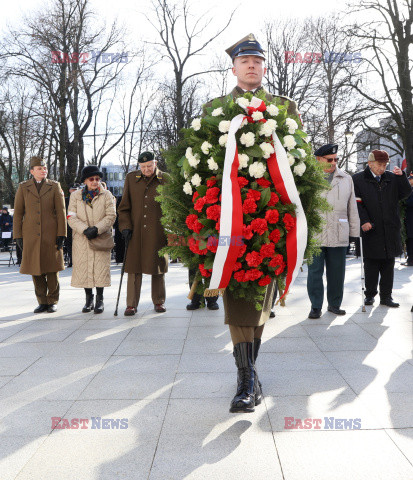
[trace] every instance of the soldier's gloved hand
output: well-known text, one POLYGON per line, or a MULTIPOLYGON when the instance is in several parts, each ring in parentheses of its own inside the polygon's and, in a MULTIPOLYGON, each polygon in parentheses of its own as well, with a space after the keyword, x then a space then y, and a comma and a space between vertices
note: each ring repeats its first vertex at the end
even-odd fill
POLYGON ((58 250, 62 249, 63 248, 63 244, 66 237, 62 236, 58 236, 56 239, 56 245, 58 250))
POLYGON ((23 238, 17 238, 15 239, 16 243, 16 244, 20 250, 23 250, 23 238))
POLYGON ((97 237, 98 233, 98 231, 97 227, 93 226, 94 227, 89 227, 83 231, 84 235, 90 240, 91 240, 97 237))
POLYGON ((123 229, 121 233, 125 241, 126 242, 127 242, 131 239, 133 231, 130 229, 123 229))

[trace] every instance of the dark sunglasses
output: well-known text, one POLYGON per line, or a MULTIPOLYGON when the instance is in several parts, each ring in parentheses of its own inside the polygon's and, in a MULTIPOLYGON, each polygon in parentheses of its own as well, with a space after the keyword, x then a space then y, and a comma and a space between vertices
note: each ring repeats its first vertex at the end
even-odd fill
POLYGON ((93 182, 94 181, 99 181, 102 179, 98 176, 96 177, 88 177, 88 180, 93 182))
POLYGON ((326 160, 327 160, 328 163, 332 163, 334 161, 337 163, 340 159, 340 157, 331 158, 321 157, 324 158, 326 160))

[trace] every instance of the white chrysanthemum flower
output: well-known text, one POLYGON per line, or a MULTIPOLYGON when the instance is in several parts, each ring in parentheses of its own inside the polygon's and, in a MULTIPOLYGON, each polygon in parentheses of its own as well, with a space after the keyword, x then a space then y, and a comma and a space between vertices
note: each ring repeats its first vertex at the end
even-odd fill
POLYGON ((219 144, 223 147, 225 147, 228 139, 228 134, 224 134, 219 137, 219 144))
POLYGON ((264 174, 266 170, 266 166, 261 162, 253 162, 249 167, 249 175, 256 178, 261 178, 264 174))
POLYGON ((200 175, 196 173, 191 179, 191 183, 196 187, 200 186, 201 182, 202 181, 200 175))
POLYGON ((292 135, 288 135, 284 137, 284 141, 283 145, 289 150, 293 149, 295 147, 296 143, 296 142, 293 136, 292 135))
POLYGON ((290 134, 294 134, 298 127, 298 125, 295 120, 291 119, 292 118, 287 118, 285 122, 288 127, 289 131, 290 134))
POLYGON ((294 156, 289 153, 287 153, 287 158, 289 162, 290 167, 291 166, 294 165, 295 161, 295 160, 294 156))
POLYGON ((264 118, 262 112, 256 111, 257 112, 253 112, 251 116, 254 121, 258 121, 264 118))
POLYGON ((223 115, 223 111, 222 107, 220 107, 218 108, 213 110, 211 114, 213 116, 218 116, 223 115))
POLYGON ((192 195, 193 192, 191 184, 188 181, 184 183, 183 189, 184 193, 189 194, 187 195, 192 195))
POLYGON ((268 159, 273 152, 274 154, 274 148, 270 143, 264 142, 259 145, 261 149, 263 152, 263 157, 264 159, 268 159))
POLYGON ((276 129, 277 125, 277 123, 275 120, 269 119, 267 122, 262 124, 259 131, 259 134, 262 136, 270 137, 276 129))
POLYGON ((294 167, 294 173, 299 176, 302 176, 304 173, 306 169, 306 167, 305 163, 301 162, 294 167))
POLYGON ((208 142, 206 141, 205 140, 201 146, 201 148, 202 152, 206 155, 210 154, 209 153, 210 148, 212 148, 212 145, 208 142))
POLYGON ((213 158, 214 157, 210 157, 207 161, 208 167, 211 170, 218 170, 218 165, 213 158))
POLYGON ((279 114, 279 110, 275 105, 271 104, 267 106, 267 111, 270 115, 275 117, 276 116, 279 114))
POLYGON ((305 158, 306 157, 306 153, 304 149, 298 148, 297 149, 300 154, 301 158, 305 158))
POLYGON ((246 154, 238 154, 239 164, 239 170, 248 166, 249 156, 246 154))
POLYGON ((196 168, 200 161, 199 156, 200 155, 196 154, 188 158, 189 157, 187 157, 189 165, 194 168, 196 168))
POLYGON ((247 147, 253 146, 255 142, 255 136, 253 132, 249 132, 247 133, 243 133, 240 138, 240 142, 247 147))
POLYGON ((201 126, 201 119, 197 118, 193 120, 191 124, 191 127, 196 131, 200 130, 201 126))
POLYGON ((249 106, 250 106, 250 101, 247 99, 243 97, 240 97, 236 99, 236 103, 241 107, 245 109, 249 106))
POLYGON ((189 157, 193 156, 193 152, 191 147, 188 147, 186 150, 185 154, 186 158, 191 158, 189 157))
POLYGON ((223 133, 227 133, 229 131, 230 127, 231 121, 221 121, 218 127, 220 132, 223 133))

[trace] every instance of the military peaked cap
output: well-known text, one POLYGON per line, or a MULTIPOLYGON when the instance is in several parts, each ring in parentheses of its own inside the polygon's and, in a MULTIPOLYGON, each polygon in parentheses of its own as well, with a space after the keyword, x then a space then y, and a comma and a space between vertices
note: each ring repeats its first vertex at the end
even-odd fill
POLYGON ((249 34, 230 47, 225 50, 228 55, 229 55, 234 62, 235 57, 251 55, 254 56, 258 56, 265 59, 264 50, 256 39, 253 33, 249 34))
POLYGON ((142 153, 141 153, 138 158, 138 162, 141 163, 145 163, 154 160, 154 154, 151 152, 147 151, 142 153))
POLYGON ((314 153, 315 156, 323 156, 327 155, 336 154, 338 149, 338 145, 336 144, 325 144, 318 148, 314 153))
POLYGON ((32 156, 30 160, 30 169, 31 169, 37 166, 46 166, 46 164, 44 160, 40 157, 36 156, 32 156))

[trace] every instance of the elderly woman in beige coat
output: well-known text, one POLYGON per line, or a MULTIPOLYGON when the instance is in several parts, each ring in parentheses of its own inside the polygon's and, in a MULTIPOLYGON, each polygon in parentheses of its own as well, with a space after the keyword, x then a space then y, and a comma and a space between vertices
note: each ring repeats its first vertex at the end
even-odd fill
POLYGON ((103 295, 103 288, 111 285, 110 272, 111 251, 98 251, 91 249, 89 241, 101 234, 111 230, 116 218, 115 204, 113 195, 101 184, 102 173, 96 165, 89 165, 82 170, 81 181, 85 183, 85 187, 72 193, 70 197, 68 212, 68 222, 73 231, 73 242, 72 251, 73 271, 71 285, 78 288, 85 288, 86 302, 81 312, 87 313, 93 310, 95 314, 104 312, 103 295), (91 290, 96 286, 96 301, 94 306, 94 296, 91 290))

